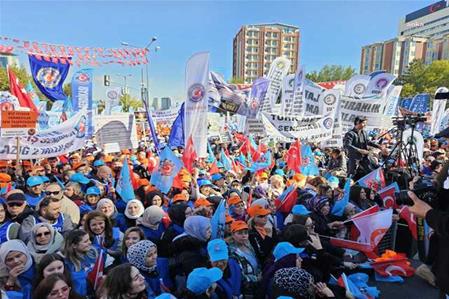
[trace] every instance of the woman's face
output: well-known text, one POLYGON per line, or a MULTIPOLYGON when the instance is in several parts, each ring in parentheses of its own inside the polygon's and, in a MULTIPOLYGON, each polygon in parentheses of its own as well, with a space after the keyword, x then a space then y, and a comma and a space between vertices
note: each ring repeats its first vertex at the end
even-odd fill
POLYGON ((330 210, 330 206, 328 202, 326 202, 326 203, 320 210, 323 215, 326 216, 329 214, 330 210))
POLYGON ((190 196, 189 192, 187 190, 183 189, 181 192, 181 195, 182 193, 185 197, 187 202, 189 200, 190 196))
POLYGON ((157 257, 157 249, 154 247, 149 250, 145 259, 145 263, 147 267, 152 267, 156 265, 157 257))
POLYGON ((76 251, 82 253, 82 254, 86 253, 91 249, 92 243, 90 240, 89 235, 87 234, 85 235, 84 235, 78 244, 74 245, 76 251))
POLYGON ((62 280, 58 280, 55 284, 47 297, 47 299, 68 299, 69 297, 71 288, 68 286, 66 282, 62 280))
POLYGON ((376 195, 377 193, 373 190, 371 190, 370 194, 369 198, 370 196, 370 200, 373 200, 371 201, 375 200, 376 195))
POLYGON ((45 278, 52 274, 58 273, 63 274, 64 272, 64 264, 62 261, 56 260, 46 266, 43 270, 43 274, 44 278, 45 278))
POLYGON ((133 202, 129 204, 127 209, 129 214, 132 216, 134 216, 138 215, 139 211, 139 205, 137 203, 133 202))
POLYGON ((143 291, 144 291, 146 287, 145 282, 145 278, 141 275, 139 271, 136 267, 132 266, 131 269, 130 273, 131 277, 131 285, 129 293, 132 294, 138 294, 143 291))
POLYGON ((89 226, 90 230, 96 235, 101 235, 105 230, 105 226, 106 224, 104 219, 99 217, 95 217, 90 221, 89 226))
POLYGON ((114 208, 113 204, 112 204, 108 202, 108 203, 103 204, 100 209, 106 216, 111 217, 114 212, 114 208))
POLYGON ((35 239, 37 244, 40 245, 46 245, 50 243, 51 236, 51 232, 50 231, 47 227, 43 226, 41 227, 40 227, 36 230, 35 239))
POLYGON ((309 233, 314 233, 314 224, 311 218, 310 217, 308 218, 307 219, 305 223, 305 228, 306 228, 308 233, 311 234, 309 233))
POLYGON ((26 255, 21 252, 17 251, 10 251, 7 255, 5 259, 5 263, 6 267, 10 270, 17 267, 21 266, 23 267, 26 265, 27 259, 26 255))
POLYGON ((234 205, 234 209, 235 215, 236 213, 239 217, 240 216, 244 215, 245 210, 244 207, 244 203, 242 202, 240 202, 234 205))
POLYGON ((87 195, 86 198, 88 203, 92 205, 98 204, 97 203, 99 200, 99 196, 95 195, 87 195))
POLYGON ((187 207, 185 211, 185 217, 187 218, 193 215, 193 209, 191 207, 187 207))
POLYGON ((212 267, 216 267, 223 271, 227 268, 228 262, 227 260, 217 260, 219 261, 211 262, 212 267))
POLYGON ((238 231, 237 231, 232 234, 232 237, 235 242, 240 245, 242 245, 247 244, 248 238, 248 231, 247 229, 243 229, 238 231))
POLYGON ((267 215, 257 215, 259 216, 255 216, 254 219, 255 225, 260 226, 265 226, 268 220, 267 215))
POLYGON ((64 191, 64 195, 70 198, 71 197, 75 194, 74 188, 71 186, 67 186, 69 187, 66 187, 64 191))
POLYGON ((6 212, 3 205, 0 205, 0 223, 3 223, 5 220, 6 216, 6 212))
POLYGON ((135 244, 141 240, 138 232, 132 231, 126 236, 125 240, 125 244, 126 248, 128 248, 132 245, 135 244))
POLYGON ((162 207, 162 199, 159 195, 155 195, 153 198, 152 203, 152 205, 155 205, 160 207, 161 205, 162 207))
POLYGON ((367 195, 365 190, 363 189, 361 189, 360 194, 359 196, 361 200, 363 200, 367 199, 367 195))

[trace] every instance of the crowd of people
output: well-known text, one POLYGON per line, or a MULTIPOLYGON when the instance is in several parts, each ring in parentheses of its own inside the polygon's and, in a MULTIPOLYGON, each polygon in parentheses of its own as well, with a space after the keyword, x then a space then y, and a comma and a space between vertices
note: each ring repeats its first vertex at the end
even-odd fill
MULTIPOLYGON (((356 123, 356 129, 345 140, 344 148, 325 149, 312 145, 313 155, 321 174, 310 176, 288 169, 286 161, 288 145, 258 146, 261 152, 271 150, 274 162, 268 167, 254 172, 244 169, 239 173, 224 168, 220 153, 223 148, 233 160, 242 156, 242 142, 235 135, 230 143, 211 141, 213 159, 198 159, 191 174, 185 168, 176 176, 169 192, 164 194, 149 182, 151 175, 159 163, 156 154, 146 147, 114 154, 105 154, 100 149, 82 150, 64 156, 28 161, 0 161, 0 287, 3 298, 71 298, 227 298, 336 298, 347 298, 345 287, 328 282, 344 273, 367 272, 358 265, 365 260, 359 255, 357 260, 346 251, 331 244, 328 237, 345 238, 349 233, 348 218, 375 205, 383 205, 376 190, 360 186, 353 179, 349 200, 341 217, 330 213, 334 204, 344 196, 344 186, 350 175, 357 175, 358 162, 369 152, 367 146, 379 147, 373 158, 380 164, 387 156, 392 140, 385 139, 371 144, 367 135, 358 133, 363 127, 356 123), (124 161, 128 161, 133 177, 135 199, 124 201, 118 193, 116 184, 124 161), (224 199, 226 210, 226 223, 222 238, 212 238, 214 228, 210 219, 224 199), (279 208, 279 198, 292 186, 297 192, 294 205, 287 210, 279 208)), ((428 139, 426 143, 420 174, 435 177, 439 174, 447 175, 448 145, 444 139, 428 139)), ((409 238, 405 229, 398 238, 402 240, 409 238)), ((182 147, 173 150, 181 157, 182 147)), ((401 245, 406 252, 411 244, 401 245)), ((448 281, 436 281, 440 286, 448 281)))

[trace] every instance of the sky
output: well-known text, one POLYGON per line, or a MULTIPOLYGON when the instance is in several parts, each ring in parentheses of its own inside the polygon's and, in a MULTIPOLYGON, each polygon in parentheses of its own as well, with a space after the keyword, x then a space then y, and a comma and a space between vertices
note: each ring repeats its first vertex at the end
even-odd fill
MULTIPOLYGON (((150 50, 149 78, 150 98, 169 96, 178 101, 183 101, 185 65, 189 57, 197 51, 210 51, 210 70, 223 74, 227 80, 232 76, 232 40, 242 25, 262 23, 282 23, 298 26, 301 32, 300 51, 300 62, 305 68, 306 72, 317 70, 327 64, 349 65, 359 70, 361 47, 368 44, 393 38, 397 35, 399 20, 407 14, 437 1, 286 1, 138 1, 134 0, 120 1, 98 1, 94 0, 76 1, 40 1, 0 0, 0 35, 25 40, 90 47, 118 48, 122 41, 139 46, 145 46, 153 36, 157 37, 150 50), (154 46, 160 47, 159 51, 154 51, 154 46)), ((127 79, 131 94, 139 95, 141 67, 125 67, 117 66, 100 66, 94 70, 95 77, 94 98, 100 99, 104 96, 103 75, 110 74, 114 85, 123 85, 123 78, 117 75, 132 75, 127 79)), ((28 63, 23 55, 20 60, 24 65, 28 63)), ((72 67, 69 77, 78 68, 72 67)))

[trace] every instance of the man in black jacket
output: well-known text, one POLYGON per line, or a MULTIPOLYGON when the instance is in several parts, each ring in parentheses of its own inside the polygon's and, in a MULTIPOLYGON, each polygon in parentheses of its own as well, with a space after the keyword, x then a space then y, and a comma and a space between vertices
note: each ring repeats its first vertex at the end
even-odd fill
POLYGON ((415 204, 410 207, 410 211, 417 217, 425 218, 429 226, 433 229, 438 241, 436 243, 438 247, 432 265, 432 271, 435 275, 436 279, 436 284, 440 290, 440 298, 448 298, 445 296, 449 296, 449 256, 448 252, 449 244, 449 162, 446 162, 441 172, 436 179, 438 187, 438 208, 433 208, 425 202, 419 199, 414 193, 409 191, 409 195, 415 204))
POLYGON ((367 119, 363 117, 356 117, 354 121, 354 128, 346 133, 343 140, 344 148, 346 150, 348 159, 347 164, 347 171, 348 175, 355 175, 360 162, 365 156, 366 159, 369 153, 368 146, 375 147, 380 149, 380 146, 370 141, 367 134, 364 130, 367 124, 367 119))

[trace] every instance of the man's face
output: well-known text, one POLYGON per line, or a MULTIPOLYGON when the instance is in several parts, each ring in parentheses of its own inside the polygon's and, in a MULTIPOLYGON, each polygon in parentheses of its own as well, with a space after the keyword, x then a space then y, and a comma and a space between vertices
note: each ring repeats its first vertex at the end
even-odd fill
POLYGON ((41 211, 41 215, 46 219, 51 220, 56 220, 59 216, 59 214, 61 210, 61 201, 51 201, 47 207, 43 207, 41 211))
POLYGON ((42 192, 42 184, 38 185, 37 185, 30 187, 28 187, 30 192, 31 193, 36 195, 40 195, 42 192))
POLYGON ((52 184, 48 186, 47 187, 45 190, 46 195, 56 199, 61 200, 63 196, 63 194, 62 190, 60 186, 55 184, 52 184))
POLYGON ((56 168, 58 163, 58 159, 54 158, 52 159, 48 159, 49 165, 50 163, 51 168, 56 168))
POLYGON ((358 124, 358 128, 362 130, 366 127, 367 123, 366 119, 365 121, 363 121, 358 124))

